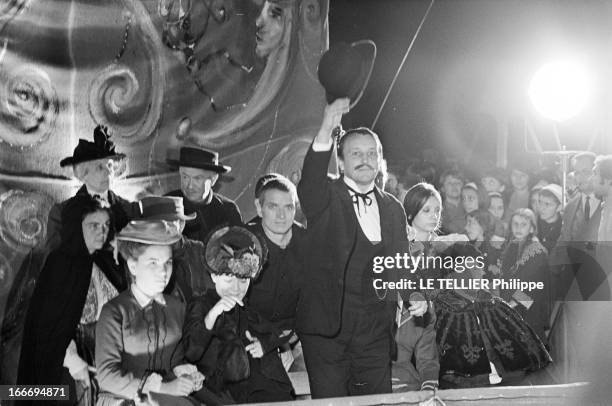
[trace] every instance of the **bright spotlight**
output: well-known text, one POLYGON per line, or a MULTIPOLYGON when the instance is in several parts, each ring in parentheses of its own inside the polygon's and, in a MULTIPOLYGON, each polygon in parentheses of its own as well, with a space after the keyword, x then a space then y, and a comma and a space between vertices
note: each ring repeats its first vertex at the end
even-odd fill
POLYGON ((590 94, 590 79, 585 69, 577 63, 569 62, 554 62, 545 65, 537 71, 530 83, 529 96, 537 111, 545 117, 560 122, 576 116, 584 107, 590 94))

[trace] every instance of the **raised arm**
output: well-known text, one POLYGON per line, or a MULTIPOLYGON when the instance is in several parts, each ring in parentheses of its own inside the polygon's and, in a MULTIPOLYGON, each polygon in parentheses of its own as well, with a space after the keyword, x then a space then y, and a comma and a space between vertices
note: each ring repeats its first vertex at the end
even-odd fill
POLYGON ((332 151, 333 140, 332 135, 335 128, 340 126, 342 115, 349 111, 349 99, 338 99, 326 106, 321 126, 311 145, 305 157, 300 181, 298 185, 298 194, 301 206, 307 218, 312 221, 322 211, 327 207, 329 196, 329 189, 327 171, 332 151))

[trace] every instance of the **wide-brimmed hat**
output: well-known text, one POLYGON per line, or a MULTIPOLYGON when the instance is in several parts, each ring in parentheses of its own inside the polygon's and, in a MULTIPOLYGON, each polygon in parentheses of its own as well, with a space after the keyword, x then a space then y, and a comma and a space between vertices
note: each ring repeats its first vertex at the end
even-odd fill
POLYGON ((106 126, 99 125, 95 127, 93 134, 95 141, 91 142, 80 138, 78 144, 74 150, 72 156, 64 158, 60 162, 60 166, 63 167, 89 161, 100 159, 108 159, 119 160, 125 158, 125 154, 115 152, 115 144, 110 139, 111 135, 110 135, 106 126))
POLYGON ((258 236, 243 226, 225 226, 213 230, 208 236, 205 242, 205 264, 209 271, 214 274, 226 274, 233 275, 239 278, 248 278, 255 279, 261 270, 267 256, 267 248, 264 241, 258 236))
POLYGON ((209 170, 220 173, 225 173, 231 171, 231 167, 226 165, 219 164, 219 153, 209 150, 200 148, 188 147, 181 147, 179 153, 179 160, 171 159, 167 159, 168 163, 173 166, 179 166, 190 167, 209 170))
POLYGON ((170 245, 180 240, 182 235, 177 223, 163 220, 138 220, 136 221, 131 221, 128 225, 123 228, 116 238, 121 241, 129 241, 152 245, 170 245))
POLYGON ((184 212, 183 197, 165 196, 151 196, 141 199, 139 202, 141 213, 141 218, 144 220, 161 220, 172 221, 183 220, 187 221, 195 219, 197 215, 195 212, 191 214, 187 215, 184 212))
POLYGON ((349 44, 342 42, 334 44, 323 55, 320 60, 318 67, 318 77, 321 84, 325 89, 327 102, 330 103, 339 98, 349 98, 351 107, 355 105, 361 97, 369 81, 373 68, 376 56, 376 46, 373 41, 367 40, 363 40, 349 44))

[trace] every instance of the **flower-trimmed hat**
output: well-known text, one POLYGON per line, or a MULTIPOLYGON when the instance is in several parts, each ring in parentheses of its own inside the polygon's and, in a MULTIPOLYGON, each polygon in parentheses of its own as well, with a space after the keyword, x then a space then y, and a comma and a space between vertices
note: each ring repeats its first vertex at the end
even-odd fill
POLYGON ((92 142, 83 139, 79 139, 79 143, 74 150, 72 156, 64 158, 60 162, 60 167, 63 167, 89 161, 106 158, 114 160, 119 160, 125 158, 125 154, 115 152, 115 145, 110 139, 111 136, 106 126, 99 125, 94 128, 94 141, 92 142))
POLYGON ((267 257, 267 248, 264 241, 255 234, 243 226, 223 226, 212 231, 208 236, 205 243, 205 264, 211 274, 223 274, 234 275, 239 278, 249 278, 254 279, 258 276, 267 257))

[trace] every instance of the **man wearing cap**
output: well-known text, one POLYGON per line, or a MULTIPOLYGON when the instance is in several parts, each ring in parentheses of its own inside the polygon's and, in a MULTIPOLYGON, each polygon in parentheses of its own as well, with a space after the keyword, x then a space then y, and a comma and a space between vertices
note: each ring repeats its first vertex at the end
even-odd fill
POLYGON ((222 225, 238 225, 242 223, 241 215, 237 205, 231 200, 219 194, 214 192, 213 188, 219 178, 219 174, 230 172, 230 167, 219 163, 218 153, 204 149, 189 147, 181 147, 179 156, 179 160, 167 160, 171 165, 178 166, 180 175, 181 189, 170 192, 166 196, 182 197, 186 213, 190 215, 196 212, 197 218, 187 224, 182 234, 188 238, 204 242, 208 233, 215 228, 222 225))
MULTIPOLYGON (((116 231, 121 230, 131 219, 136 218, 141 214, 137 205, 122 198, 110 190, 110 184, 116 161, 126 158, 124 154, 115 152, 115 147, 105 126, 98 125, 94 130, 94 142, 80 139, 71 157, 67 157, 60 162, 60 167, 72 166, 73 172, 76 178, 83 183, 76 196, 87 194, 110 206, 114 219, 116 231)), ((61 213, 66 201, 53 206, 48 216, 46 249, 51 250, 59 246, 62 224, 61 213)))
MULTIPOLYGON (((394 344, 393 330, 397 304, 397 290, 375 289, 374 280, 385 275, 376 276, 372 267, 373 257, 392 255, 392 244, 407 240, 405 211, 397 200, 374 185, 382 157, 382 147, 376 134, 366 128, 351 129, 341 138, 338 148, 339 167, 344 176, 336 179, 328 177, 327 170, 332 153, 332 133, 339 125, 342 117, 349 109, 349 98, 340 98, 326 107, 321 127, 305 157, 298 193, 309 226, 306 233, 304 263, 305 275, 297 306, 296 323, 303 349, 313 398, 384 393, 391 391, 391 361, 394 344)), ((415 316, 422 316, 428 308, 420 293, 413 293, 409 310, 415 316)))

